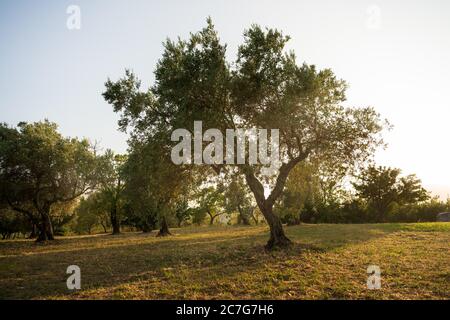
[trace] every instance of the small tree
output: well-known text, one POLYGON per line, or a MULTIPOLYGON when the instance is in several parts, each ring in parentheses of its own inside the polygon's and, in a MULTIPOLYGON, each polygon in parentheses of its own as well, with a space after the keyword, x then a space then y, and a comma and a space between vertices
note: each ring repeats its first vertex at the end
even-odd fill
POLYGON ((201 189, 198 195, 198 201, 199 205, 198 208, 200 216, 202 211, 210 218, 209 224, 213 225, 215 220, 219 217, 227 213, 224 208, 225 202, 224 204, 225 199, 223 195, 224 190, 222 185, 217 186, 212 186, 201 189))
POLYGON ((150 232, 156 228, 158 221, 158 205, 154 197, 154 186, 152 177, 153 175, 151 163, 151 151, 145 152, 142 150, 147 150, 144 145, 135 145, 129 155, 124 167, 125 186, 124 195, 126 197, 125 212, 126 223, 134 226, 146 233, 150 232))
POLYGON ((92 229, 97 226, 101 226, 104 232, 107 233, 109 228, 111 225, 110 218, 109 205, 105 201, 105 199, 100 192, 96 192, 91 194, 87 197, 81 199, 75 211, 76 215, 76 221, 74 227, 77 233, 82 233, 86 232, 91 233, 92 229))
POLYGON ((98 223, 99 218, 97 214, 90 201, 85 199, 82 199, 79 204, 76 210, 77 220, 76 218, 76 223, 74 227, 75 231, 80 234, 85 233, 91 234, 92 230, 98 223))
POLYGON ((123 206, 124 206, 123 192, 125 188, 125 180, 123 170, 124 165, 126 161, 126 156, 114 154, 111 150, 107 150, 105 154, 101 158, 102 165, 100 169, 100 175, 101 177, 98 191, 100 200, 103 204, 104 207, 107 207, 110 215, 112 230, 112 234, 120 234, 120 225, 122 217, 123 206))
POLYGON ((182 198, 176 203, 175 208, 175 217, 177 221, 177 226, 180 228, 183 224, 184 223, 188 221, 192 218, 193 212, 192 208, 190 208, 188 201, 186 198, 182 198))
POLYGON ((139 224, 144 232, 151 231, 158 224, 160 229, 157 236, 165 236, 170 235, 168 219, 170 215, 175 215, 180 204, 188 193, 187 191, 193 180, 190 172, 179 166, 174 165, 170 160, 170 154, 164 149, 162 141, 167 140, 167 133, 163 130, 158 130, 156 134, 142 137, 133 136, 129 141, 130 151, 129 157, 124 168, 124 175, 126 182, 125 194, 127 199, 128 215, 131 220, 139 224))
POLYGON ((251 195, 245 183, 239 175, 230 180, 232 181, 226 186, 226 189, 224 195, 225 204, 225 208, 229 213, 236 212, 238 213, 238 224, 249 225, 251 224, 250 220, 253 218, 254 220, 254 212, 255 206, 252 202, 251 195))

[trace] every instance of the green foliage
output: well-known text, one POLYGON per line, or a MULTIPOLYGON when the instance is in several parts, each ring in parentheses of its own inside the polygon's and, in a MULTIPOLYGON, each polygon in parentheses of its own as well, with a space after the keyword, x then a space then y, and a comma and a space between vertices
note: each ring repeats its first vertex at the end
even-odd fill
POLYGON ((17 128, 11 128, 4 124, 0 125, 0 152, 1 156, 0 167, 0 198, 3 203, 7 203, 10 208, 25 215, 31 223, 39 226, 39 240, 53 239, 52 213, 55 206, 69 203, 94 187, 98 180, 97 171, 98 161, 88 141, 62 137, 58 132, 56 124, 46 120, 42 122, 30 123, 19 123, 17 128))
POLYGON ((88 199, 89 200, 82 199, 76 211, 77 213, 77 217, 76 224, 73 230, 79 234, 83 234, 86 233, 91 234, 92 230, 98 223, 98 217, 95 213, 96 207, 92 208, 91 205, 92 202, 88 199))
POLYGON ((224 195, 224 203, 225 209, 228 213, 230 215, 235 212, 239 213, 238 214, 238 224, 251 225, 251 219, 255 220, 255 206, 252 200, 250 192, 248 188, 242 178, 238 176, 234 176, 231 181, 226 187, 224 195))
POLYGON ((296 166, 292 171, 287 179, 286 186, 280 199, 277 203, 276 208, 282 218, 283 222, 291 225, 298 224, 302 221, 307 222, 312 222, 318 219, 318 215, 322 212, 327 211, 326 216, 334 216, 331 219, 336 221, 337 217, 336 215, 341 203, 346 201, 349 196, 348 191, 344 187, 344 183, 350 172, 350 168, 337 160, 333 161, 329 161, 329 159, 320 159, 316 158, 314 162, 306 161, 296 166))
POLYGON ((210 218, 209 223, 211 226, 217 218, 227 213, 225 209, 224 187, 221 183, 220 185, 206 187, 200 190, 197 196, 198 205, 196 214, 198 217, 195 222, 199 222, 200 217, 205 217, 206 215, 210 218))
POLYGON ((389 222, 432 222, 436 221, 437 214, 450 211, 450 198, 445 202, 441 201, 437 198, 433 198, 428 201, 417 203, 410 203, 403 205, 396 205, 392 210, 388 218, 389 222))
POLYGON ((111 225, 109 208, 109 203, 103 193, 99 192, 91 193, 87 198, 82 198, 79 203, 75 211, 76 215, 76 221, 73 228, 75 232, 79 234, 83 234, 87 233, 90 234, 99 227, 106 233, 111 225))
POLYGON ((130 154, 124 168, 125 187, 124 194, 126 201, 126 223, 134 226, 146 232, 154 229, 157 225, 161 225, 163 220, 170 221, 176 220, 179 225, 186 221, 191 213, 186 204, 192 191, 191 185, 195 179, 191 174, 182 167, 174 165, 170 159, 170 154, 164 147, 164 142, 167 137, 165 132, 160 131, 156 133, 147 133, 152 136, 145 138, 133 136, 130 140, 130 154))
POLYGON ((32 226, 30 224, 29 220, 22 214, 6 208, 2 208, 4 209, 0 209, 0 235, 2 239, 10 239, 13 235, 18 233, 23 234, 30 232, 32 226))
POLYGON ((111 150, 107 150, 105 154, 100 157, 101 165, 99 169, 100 181, 98 190, 99 194, 99 199, 98 203, 109 212, 111 224, 113 229, 113 234, 117 234, 120 233, 120 226, 123 215, 125 200, 123 195, 125 187, 124 167, 127 159, 126 155, 120 155, 114 154, 111 150))
POLYGON ((193 224, 200 226, 201 225, 205 222, 207 216, 207 212, 203 208, 197 207, 192 209, 192 220, 193 224))
POLYGON ((285 188, 281 197, 275 207, 283 222, 292 225, 299 224, 303 216, 302 212, 309 206, 314 206, 319 199, 320 192, 319 189, 319 178, 317 174, 317 167, 305 162, 296 166, 292 171, 287 180, 285 188))
POLYGON ((358 181, 352 183, 355 189, 358 197, 366 201, 368 205, 369 212, 372 216, 374 221, 378 222, 382 222, 386 221, 386 217, 390 215, 395 206, 408 205, 416 204, 429 199, 428 192, 422 187, 419 179, 414 175, 400 178, 400 169, 370 166, 366 169, 358 176, 358 181))
POLYGON ((50 214, 52 222, 53 230, 55 235, 63 236, 71 232, 71 225, 76 215, 75 210, 77 199, 73 199, 75 200, 64 202, 60 202, 56 203, 52 206, 50 214))
POLYGON ((379 222, 408 222, 435 221, 437 213, 446 211, 448 206, 437 199, 429 199, 428 192, 422 187, 419 179, 414 175, 400 177, 400 169, 370 166, 360 172, 353 183, 356 193, 352 194, 352 190, 344 188, 344 181, 349 179, 349 173, 341 168, 334 168, 325 162, 299 164, 291 173, 282 196, 276 207, 283 221, 288 224, 297 224, 301 221, 309 223, 356 223, 379 222))
POLYGON ((179 200, 175 206, 175 213, 174 215, 177 221, 177 226, 180 227, 185 223, 186 223, 193 217, 194 213, 193 208, 190 207, 188 201, 187 197, 183 198, 179 200))

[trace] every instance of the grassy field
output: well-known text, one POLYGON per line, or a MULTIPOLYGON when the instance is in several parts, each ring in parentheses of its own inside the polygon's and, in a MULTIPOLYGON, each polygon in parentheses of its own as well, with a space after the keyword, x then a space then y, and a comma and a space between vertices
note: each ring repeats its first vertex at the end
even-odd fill
POLYGON ((444 299, 450 299, 450 223, 425 223, 421 224, 339 225, 304 225, 285 228, 288 235, 296 244, 287 251, 266 252, 263 247, 268 238, 267 227, 208 227, 173 229, 175 236, 167 238, 156 238, 154 234, 129 233, 118 236, 104 235, 63 238, 57 239, 54 243, 40 244, 25 240, 9 241, 0 241, 0 299, 175 299, 179 298, 198 299, 444 299), (81 267, 82 290, 73 293, 66 288, 66 267, 74 264, 81 267), (372 264, 380 266, 382 273, 382 290, 368 290, 366 284, 366 268, 372 264))

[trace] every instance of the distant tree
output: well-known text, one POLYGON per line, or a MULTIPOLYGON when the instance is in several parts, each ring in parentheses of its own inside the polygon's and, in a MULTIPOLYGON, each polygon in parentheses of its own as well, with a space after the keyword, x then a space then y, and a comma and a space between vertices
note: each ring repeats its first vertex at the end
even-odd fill
POLYGON ((28 233, 31 228, 30 221, 22 214, 10 209, 6 208, 0 208, 0 233, 1 239, 9 239, 13 238, 17 234, 24 234, 28 233))
POLYGON ((203 224, 204 223, 207 216, 207 214, 205 210, 203 208, 199 207, 194 207, 192 210, 192 221, 194 224, 199 226, 203 224))
POLYGON ((201 189, 198 195, 198 206, 199 214, 204 211, 209 218, 209 224, 213 225, 215 220, 220 216, 224 215, 227 213, 224 207, 225 206, 224 189, 223 184, 218 186, 211 186, 201 189))
POLYGON ((7 203, 10 208, 25 215, 39 230, 38 241, 54 240, 54 232, 52 222, 52 209, 59 204, 69 203, 94 187, 98 180, 96 175, 98 162, 90 144, 87 140, 78 140, 74 138, 64 138, 57 130, 57 124, 47 121, 32 123, 19 123, 17 128, 12 128, 4 124, 0 125, 0 198, 3 203, 7 203))
POLYGON ((86 232, 90 234, 95 227, 101 226, 104 232, 106 233, 111 225, 109 205, 105 198, 101 192, 94 192, 87 197, 81 199, 75 211, 76 217, 76 222, 74 227, 76 232, 80 233, 84 233, 86 232))
MULTIPOLYGON (((339 159, 323 159, 317 157, 312 161, 305 161, 294 168, 287 179, 285 188, 279 200, 276 204, 276 209, 281 215, 283 222, 291 225, 300 223, 300 221, 311 222, 320 216, 330 215, 341 206, 349 197, 348 191, 344 187, 344 183, 353 169, 354 171, 358 166, 349 167, 348 163, 344 162, 339 159)), ((331 216, 328 218, 333 219, 331 216)))
POLYGON ((283 222, 287 223, 289 225, 295 225, 300 223, 301 219, 301 214, 306 205, 315 206, 319 196, 319 179, 317 167, 307 162, 300 164, 293 169, 286 182, 286 185, 280 198, 276 204, 275 209, 279 214, 283 222))
POLYGON ((70 232, 70 224, 75 217, 75 210, 77 203, 77 199, 73 199, 75 200, 64 202, 60 202, 53 205, 51 209, 50 216, 51 216, 54 233, 56 235, 62 236, 69 232, 70 232))
POLYGON ((421 180, 417 178, 416 174, 412 174, 405 177, 401 177, 398 182, 399 182, 399 203, 408 204, 412 204, 422 202, 428 200, 430 196, 428 191, 422 187, 421 180))
POLYGON ((348 189, 344 186, 355 171, 359 170, 364 165, 368 164, 364 162, 356 162, 353 166, 349 166, 349 163, 338 159, 321 159, 319 158, 312 164, 313 170, 317 170, 315 176, 318 189, 317 195, 320 199, 315 199, 323 206, 333 206, 348 200, 349 196, 348 189))
MULTIPOLYGON (((151 136, 134 136, 130 139, 129 144, 130 153, 124 169, 124 174, 126 181, 126 185, 125 192, 128 203, 128 214, 132 221, 138 224, 144 232, 148 232, 154 229, 158 225, 160 230, 157 236, 166 236, 171 234, 169 230, 169 216, 187 213, 178 211, 182 202, 186 201, 186 197, 189 193, 188 189, 194 179, 189 172, 180 167, 173 164, 170 159, 170 153, 162 147, 167 136, 167 132, 163 130, 156 130, 156 133, 147 133, 151 136)), ((177 219, 182 217, 178 216, 177 219)))
POLYGON ((127 156, 115 154, 111 150, 107 150, 105 154, 101 156, 100 181, 98 189, 99 195, 99 202, 104 207, 108 208, 109 211, 112 229, 112 234, 120 234, 120 226, 123 213, 123 209, 125 201, 123 195, 125 187, 125 180, 123 171, 127 156))
POLYGON ((399 178, 401 170, 396 168, 392 168, 380 166, 369 166, 358 175, 357 181, 353 183, 357 196, 367 202, 374 215, 373 219, 377 222, 385 222, 394 204, 405 205, 418 203, 429 199, 429 194, 421 185, 420 180, 414 175, 410 175, 406 177, 399 178))
MULTIPOLYGON (((240 128, 279 129, 280 168, 268 179, 263 174, 261 165, 239 165, 217 163, 206 166, 218 174, 227 171, 237 171, 243 176, 270 228, 270 237, 267 248, 288 246, 291 242, 284 234, 280 217, 274 213, 273 206, 281 195, 289 173, 296 165, 316 156, 338 159, 350 166, 371 156, 375 148, 382 143, 379 134, 384 126, 377 113, 371 108, 344 108, 346 83, 338 79, 330 69, 318 71, 314 65, 298 64, 294 53, 284 51, 289 38, 273 28, 265 30, 255 25, 244 32, 244 43, 239 47, 237 59, 233 64, 226 62, 226 46, 221 43, 210 19, 201 32, 192 34, 188 40, 166 41, 164 51, 155 71, 155 84, 147 91, 140 91, 141 83, 132 72, 127 71, 125 77, 116 82, 108 81, 105 97, 121 115, 120 125, 122 129, 133 126, 133 134, 138 136, 162 127, 170 132, 181 127, 193 132, 194 121, 202 119, 204 128, 215 128, 221 130, 240 128)), ((192 170, 199 170, 198 166, 184 165, 192 170)), ((167 138, 164 143, 169 146, 175 145, 167 138)))
POLYGON ((86 199, 81 199, 80 203, 76 210, 77 217, 76 224, 74 228, 76 232, 80 234, 85 233, 91 234, 92 230, 98 223, 99 218, 96 212, 96 208, 92 204, 92 200, 86 199))
POLYGON ((130 153, 124 168, 124 176, 126 180, 124 194, 127 200, 125 206, 126 223, 134 226, 146 233, 150 232, 156 228, 158 221, 158 203, 155 199, 154 189, 155 187, 152 177, 153 173, 151 158, 151 151, 143 146, 136 147, 136 144, 134 148, 130 153))
POLYGON ((186 222, 193 217, 193 209, 189 206, 189 202, 186 198, 182 198, 176 203, 175 208, 175 217, 177 221, 177 226, 180 227, 186 222))
POLYGON ((246 225, 251 225, 251 219, 254 219, 254 212, 255 206, 252 202, 251 194, 249 192, 248 188, 245 183, 240 176, 238 176, 233 178, 226 188, 224 195, 225 204, 225 208, 229 213, 236 212, 238 213, 238 223, 246 225))

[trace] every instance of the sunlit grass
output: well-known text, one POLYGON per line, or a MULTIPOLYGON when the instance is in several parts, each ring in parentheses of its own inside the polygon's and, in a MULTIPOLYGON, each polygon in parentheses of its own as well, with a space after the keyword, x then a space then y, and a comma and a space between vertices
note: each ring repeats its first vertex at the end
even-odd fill
POLYGON ((59 238, 54 243, 40 244, 25 240, 0 242, 0 298, 69 299, 175 299, 179 298, 206 299, 342 299, 418 299, 422 298, 441 299, 450 298, 450 223, 423 223, 419 224, 307 225, 286 228, 288 235, 296 244, 287 251, 266 252, 262 247, 267 240, 267 227, 208 227, 173 229, 174 237, 156 239, 155 234, 129 233, 118 236, 102 235, 83 237, 59 238), (71 292, 66 289, 66 267, 74 264, 80 266, 82 277, 82 291, 71 292), (366 286, 366 269, 370 264, 380 265, 382 272, 382 290, 368 290, 366 286))

